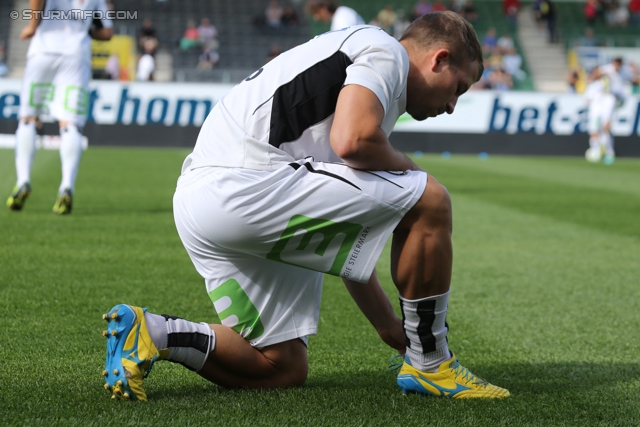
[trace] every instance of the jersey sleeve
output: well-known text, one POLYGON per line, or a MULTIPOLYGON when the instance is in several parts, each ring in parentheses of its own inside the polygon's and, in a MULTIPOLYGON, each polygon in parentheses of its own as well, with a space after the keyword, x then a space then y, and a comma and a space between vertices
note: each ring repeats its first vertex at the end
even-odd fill
POLYGON ((113 24, 112 20, 108 18, 107 14, 109 10, 105 0, 98 0, 95 10, 100 11, 102 16, 98 19, 94 18, 93 23, 97 28, 112 28, 113 24))
POLYGON ((358 46, 360 51, 352 58, 353 62, 347 69, 347 75, 344 85, 355 84, 368 88, 378 97, 386 114, 390 105, 400 96, 406 83, 409 63, 407 54, 403 47, 394 39, 386 34, 381 35, 362 30, 358 37, 352 37, 344 43, 346 49, 358 46), (362 38, 369 41, 362 45, 362 38), (375 42, 369 36, 374 36, 375 42))

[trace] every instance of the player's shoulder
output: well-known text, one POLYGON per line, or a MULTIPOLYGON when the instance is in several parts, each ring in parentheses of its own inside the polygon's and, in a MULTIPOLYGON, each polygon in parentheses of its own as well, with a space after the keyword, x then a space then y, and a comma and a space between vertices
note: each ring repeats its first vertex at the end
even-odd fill
POLYGON ((353 29, 352 35, 345 42, 341 49, 350 56, 354 57, 368 55, 373 58, 390 59, 395 63, 400 64, 408 62, 408 56, 406 51, 399 41, 378 27, 366 25, 350 27, 353 29))
POLYGON ((369 47, 378 47, 387 46, 397 48, 400 46, 399 42, 379 27, 368 25, 355 25, 331 31, 321 34, 312 39, 312 44, 319 45, 336 45, 340 50, 345 51, 349 50, 356 51, 362 51, 369 47))
POLYGON ((399 41, 379 27, 370 25, 356 25, 347 28, 348 34, 345 38, 345 43, 351 43, 391 50, 396 50, 403 49, 399 41))

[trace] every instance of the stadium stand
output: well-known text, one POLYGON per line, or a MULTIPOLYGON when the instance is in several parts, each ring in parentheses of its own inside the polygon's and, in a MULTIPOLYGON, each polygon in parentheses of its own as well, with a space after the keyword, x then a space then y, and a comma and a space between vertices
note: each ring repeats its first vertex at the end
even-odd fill
MULTIPOLYGON (((168 79, 179 81, 202 81, 237 82, 261 66, 266 60, 273 45, 285 50, 306 41, 311 37, 328 30, 329 25, 316 22, 309 18, 304 9, 305 0, 280 0, 281 5, 292 5, 299 15, 299 25, 293 28, 274 29, 264 25, 264 13, 269 0, 141 0, 134 2, 123 0, 114 0, 116 9, 138 13, 138 21, 115 21, 116 33, 136 37, 142 21, 147 17, 152 20, 157 31, 160 44, 158 63, 160 68, 166 67, 168 79), (196 48, 186 50, 180 49, 180 41, 190 19, 198 23, 207 16, 218 30, 219 50, 219 63, 210 70, 197 69, 198 59, 203 50, 196 48)), ((522 70, 527 74, 523 80, 516 80, 514 90, 531 90, 535 87, 528 58, 518 34, 505 18, 500 0, 475 0, 474 5, 480 18, 473 24, 481 38, 491 26, 496 28, 498 35, 509 33, 523 58, 522 70)), ((557 1, 556 5, 562 46, 566 49, 573 48, 584 35, 587 24, 584 14, 584 2, 563 2, 557 1)), ((640 34, 637 27, 610 27, 602 18, 594 24, 594 32, 602 46, 640 46, 640 34)), ((368 23, 388 4, 409 16, 417 0, 342 0, 341 4, 355 8, 368 23)), ((0 41, 4 42, 6 52, 10 51, 10 42, 16 35, 12 25, 0 25, 0 41)), ((0 1, 0 16, 7 17, 11 10, 18 9, 27 2, 23 0, 0 1)), ((20 69, 24 60, 21 46, 15 45, 20 51, 19 60, 13 59, 16 71, 20 69)), ((524 0, 523 7, 531 7, 532 1, 524 0)), ((531 18, 521 13, 520 21, 531 18)))
MULTIPOLYGON (((267 4, 267 0, 193 0, 173 1, 142 0, 134 2, 117 2, 117 10, 126 10, 137 11, 139 20, 150 18, 157 30, 161 49, 170 52, 173 56, 173 68, 174 80, 183 81, 216 81, 237 82, 264 64, 272 44, 277 44, 286 49, 307 41, 310 36, 309 29, 304 23, 296 28, 268 29, 260 24, 267 4), (190 19, 199 22, 202 17, 208 17, 216 28, 220 44, 218 50, 220 60, 216 67, 210 70, 200 70, 196 68, 201 50, 196 49, 185 51, 180 49, 179 42, 190 19)), ((119 33, 124 32, 133 36, 136 29, 125 23, 116 23, 121 27, 119 33), (123 30, 122 25, 128 25, 123 30)), ((299 17, 305 17, 302 8, 298 6, 299 17)))
MULTIPOLYGON (((0 63, 2 60, 7 61, 7 57, 10 47, 10 25, 2 25, 0 22, 0 49, 4 48, 4 58, 0 58, 0 63)), ((10 20, 8 19, 10 12, 14 9, 11 2, 0 2, 0 16, 4 20, 10 20)))
MULTIPOLYGON (((9 17, 10 13, 14 9, 11 2, 0 2, 0 15, 3 20, 7 20, 7 17, 9 17)), ((0 25, 0 41, 4 41, 6 49, 8 46, 8 42, 10 33, 9 30, 9 25, 0 25)))
MULTIPOLYGON (((473 24, 477 34, 481 37, 485 34, 488 28, 492 27, 496 28, 498 35, 509 33, 512 37, 517 50, 522 53, 522 51, 517 33, 510 27, 502 9, 502 2, 494 0, 484 1, 480 0, 473 3, 478 13, 479 19, 473 24)), ((351 7, 358 11, 366 22, 370 22, 384 6, 391 3, 395 10, 400 10, 409 16, 417 0, 397 0, 390 2, 387 0, 342 0, 341 4, 351 7)), ((519 90, 533 90, 533 81, 531 79, 526 57, 522 54, 523 58, 522 70, 528 75, 523 80, 515 81, 514 89, 519 90)), ((311 34, 316 35, 328 30, 329 24, 324 25, 313 21, 310 24, 311 34)))
MULTIPOLYGON (((561 39, 567 48, 573 47, 578 39, 584 36, 587 23, 584 13, 584 2, 556 3, 558 15, 558 26, 560 30, 561 39)), ((640 30, 636 27, 630 25, 625 27, 608 25, 604 19, 597 19, 593 28, 595 36, 599 39, 602 45, 613 47, 640 47, 640 30)))
MULTIPOLYGON (((185 0, 180 2, 149 0, 142 0, 137 2, 118 2, 116 7, 120 10, 138 11, 139 20, 150 18, 157 29, 161 50, 168 51, 173 57, 173 79, 179 81, 211 81, 236 82, 253 71, 264 63, 271 47, 277 45, 285 50, 308 40, 309 38, 328 30, 329 25, 316 22, 307 18, 304 8, 304 0, 293 3, 300 17, 300 25, 296 28, 271 29, 261 24, 267 4, 267 0, 218 0, 213 2, 206 0, 185 0), (209 17, 218 30, 220 45, 218 51, 220 59, 216 67, 210 70, 200 70, 196 68, 201 50, 195 49, 185 51, 179 48, 179 41, 183 34, 189 19, 198 21, 203 17, 209 17)), ((474 3, 480 18, 475 24, 478 34, 482 34, 490 27, 495 27, 499 34, 510 32, 519 51, 519 41, 516 33, 511 30, 503 14, 501 1, 478 1, 474 3)), ((353 7, 369 22, 389 2, 385 0, 344 0, 342 4, 353 7)), ((415 0, 399 0, 392 2, 394 9, 403 11, 408 15, 415 4, 415 0)), ((137 29, 126 23, 116 23, 117 32, 134 36, 137 29)), ((533 88, 532 80, 528 77, 516 83, 515 89, 526 90, 533 88)), ((522 69, 529 75, 525 57, 522 69)))

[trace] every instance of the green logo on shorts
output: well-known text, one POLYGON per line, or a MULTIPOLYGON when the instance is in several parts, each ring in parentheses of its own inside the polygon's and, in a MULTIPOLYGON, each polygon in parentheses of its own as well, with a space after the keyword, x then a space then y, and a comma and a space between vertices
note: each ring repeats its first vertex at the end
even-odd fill
POLYGON ((264 328, 260 319, 260 314, 239 284, 236 280, 230 279, 211 291, 210 290, 209 295, 223 324, 230 327, 248 340, 254 339, 260 336, 264 333, 264 328))
POLYGON ((66 87, 65 93, 64 104, 64 109, 69 112, 79 115, 87 115, 88 109, 89 99, 88 92, 81 87, 71 85, 66 87))
POLYGON ((267 255, 267 259, 311 269, 333 275, 338 276, 359 233, 362 229, 362 225, 346 222, 338 223, 323 219, 316 219, 301 215, 294 215, 290 220, 286 228, 278 241, 267 255))
POLYGON ((32 83, 30 87, 29 102, 30 106, 34 108, 43 108, 47 103, 53 99, 55 90, 55 86, 50 83, 32 83))

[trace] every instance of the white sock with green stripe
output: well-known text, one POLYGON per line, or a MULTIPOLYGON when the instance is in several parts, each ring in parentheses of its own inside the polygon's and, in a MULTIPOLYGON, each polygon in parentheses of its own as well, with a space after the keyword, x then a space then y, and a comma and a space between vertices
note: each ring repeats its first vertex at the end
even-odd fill
POLYGON ((451 357, 447 340, 448 327, 446 320, 449 292, 441 295, 415 300, 408 300, 400 296, 400 303, 403 316, 403 326, 407 339, 407 345, 406 354, 412 366, 421 371, 428 372, 436 372, 441 364, 451 357))

